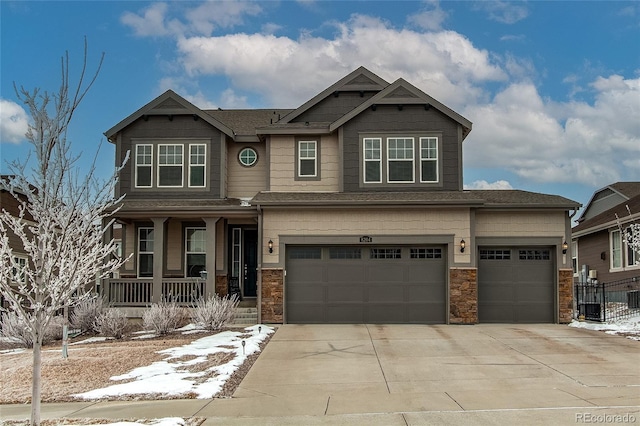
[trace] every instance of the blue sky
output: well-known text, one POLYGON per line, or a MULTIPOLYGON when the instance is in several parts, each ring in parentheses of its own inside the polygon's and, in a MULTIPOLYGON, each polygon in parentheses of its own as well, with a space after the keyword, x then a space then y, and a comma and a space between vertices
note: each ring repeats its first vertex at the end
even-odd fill
POLYGON ((60 57, 69 50, 72 78, 81 65, 84 37, 88 40, 90 69, 96 65, 102 52, 106 53, 100 75, 73 120, 69 136, 87 164, 102 140, 99 172, 108 175, 113 169, 113 146, 104 140, 103 132, 169 88, 203 108, 295 108, 362 64, 391 83, 400 76, 472 121, 474 129, 464 142, 464 181, 467 188, 513 188, 561 195, 585 204, 596 189, 620 180, 640 180, 640 1, 552 1, 270 1, 266 2, 22 1, 1 1, 0 112, 0 171, 8 172, 5 162, 24 157, 29 148, 23 137, 28 119, 15 94, 13 85, 56 91, 60 83, 60 57))

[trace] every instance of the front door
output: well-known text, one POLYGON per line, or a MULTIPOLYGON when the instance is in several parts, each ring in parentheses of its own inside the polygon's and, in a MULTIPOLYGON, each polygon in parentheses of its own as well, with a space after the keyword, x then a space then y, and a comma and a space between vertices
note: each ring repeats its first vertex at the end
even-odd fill
POLYGON ((258 245, 257 230, 253 229, 244 229, 243 259, 244 263, 243 268, 243 293, 245 297, 257 297, 257 253, 258 245))
POLYGON ((257 297, 257 268, 258 234, 256 228, 233 227, 231 230, 231 236, 230 247, 231 251, 230 262, 230 292, 241 292, 242 297, 257 297))

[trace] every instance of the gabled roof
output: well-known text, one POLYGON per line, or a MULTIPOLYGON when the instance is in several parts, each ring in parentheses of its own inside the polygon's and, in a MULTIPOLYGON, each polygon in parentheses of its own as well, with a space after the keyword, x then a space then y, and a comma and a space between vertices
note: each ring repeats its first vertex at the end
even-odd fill
POLYGON ((104 133, 108 140, 112 142, 116 134, 137 120, 145 116, 156 115, 190 115, 203 120, 232 138, 234 137, 234 133, 232 129, 206 112, 200 109, 170 89, 167 91, 133 113, 104 133))
POLYGON ((640 220, 640 194, 639 194, 591 218, 583 221, 572 228, 572 235, 576 237, 607 229, 613 226, 617 226, 618 218, 622 224, 633 220, 640 220))
POLYGON ((330 125, 330 132, 335 130, 368 108, 380 104, 406 105, 413 104, 423 105, 427 108, 434 108, 463 126, 463 140, 471 130, 472 124, 470 121, 425 93, 405 80, 401 78, 390 85, 330 125))
POLYGON ((389 83, 364 67, 361 66, 326 89, 286 116, 282 118, 281 123, 289 123, 296 118, 329 96, 341 91, 379 91, 388 86, 389 83))
POLYGON ((594 192, 594 193, 585 207, 577 222, 593 219, 594 217, 586 219, 590 209, 594 203, 603 198, 612 195, 616 195, 619 199, 628 200, 640 194, 640 181, 628 181, 626 182, 617 182, 602 188, 594 192))

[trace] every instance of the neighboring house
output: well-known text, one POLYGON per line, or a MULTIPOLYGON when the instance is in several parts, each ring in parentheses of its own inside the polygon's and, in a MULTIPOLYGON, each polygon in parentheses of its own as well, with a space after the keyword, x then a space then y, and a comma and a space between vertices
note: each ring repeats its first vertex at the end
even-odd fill
POLYGON ((361 66, 295 110, 202 110, 169 90, 104 133, 115 146, 118 165, 130 151, 132 158, 121 173, 116 195, 127 194, 116 217, 122 228, 123 256, 133 255, 120 271, 119 277, 104 281, 104 293, 115 305, 143 307, 164 297, 188 302, 197 297, 239 289, 245 300, 255 300, 261 323, 407 323, 570 322, 572 309, 571 255, 562 251, 570 237, 570 214, 581 205, 559 196, 519 191, 471 191, 463 189, 462 143, 473 127, 471 122, 401 78, 391 84, 361 66))
MULTIPOLYGON (((16 283, 24 280, 24 273, 21 268, 26 268, 28 260, 28 256, 23 246, 22 241, 10 228, 7 228, 6 233, 12 253, 14 259, 20 268, 14 268, 12 274, 16 283)), ((0 188, 0 211, 6 211, 11 215, 15 217, 19 217, 19 201, 9 192, 0 188)), ((33 219, 28 212, 24 214, 26 220, 33 223, 33 219)), ((10 179, 10 175, 0 175, 0 179, 4 181, 10 179)), ((27 199, 22 193, 15 193, 20 198, 27 199)), ((7 307, 4 298, 0 302, 3 307, 7 307)))
POLYGON ((588 278, 606 283, 625 279, 640 276, 640 254, 630 248, 623 239, 620 227, 624 228, 631 223, 640 221, 640 182, 618 182, 600 189, 595 192, 572 231, 573 260, 575 281, 585 282, 588 278))

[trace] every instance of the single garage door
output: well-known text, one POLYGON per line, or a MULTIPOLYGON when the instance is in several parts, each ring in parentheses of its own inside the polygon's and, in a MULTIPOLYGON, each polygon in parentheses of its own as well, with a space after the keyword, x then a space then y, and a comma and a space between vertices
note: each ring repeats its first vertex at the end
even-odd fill
POLYGON ((528 248, 512 247, 500 248, 480 247, 479 251, 478 272, 478 315, 480 323, 545 323, 554 322, 555 289, 553 248, 528 248))
POLYGON ((286 246, 287 264, 285 289, 286 309, 286 321, 290 323, 444 323, 446 312, 446 257, 444 247, 400 247, 302 246, 286 246))

